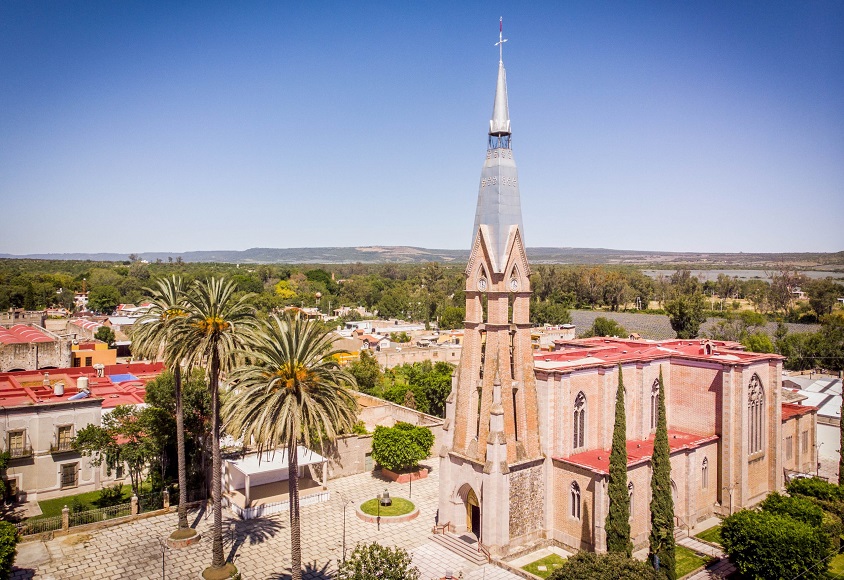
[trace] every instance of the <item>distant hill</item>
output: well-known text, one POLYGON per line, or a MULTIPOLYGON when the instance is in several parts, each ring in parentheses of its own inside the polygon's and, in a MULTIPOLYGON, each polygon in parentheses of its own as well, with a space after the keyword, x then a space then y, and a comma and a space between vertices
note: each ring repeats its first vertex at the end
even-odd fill
MULTIPOLYGON (((666 252, 604 249, 600 248, 559 248, 540 247, 528 249, 528 256, 533 263, 564 264, 600 264, 663 265, 667 267, 679 264, 692 265, 696 268, 759 267, 781 267, 785 265, 807 269, 844 271, 844 252, 828 253, 723 253, 666 252)), ((153 262, 159 259, 165 261, 179 257, 186 262, 259 263, 311 264, 370 263, 386 263, 465 262, 468 258, 469 250, 430 249, 406 246, 364 246, 359 247, 291 248, 253 248, 241 251, 230 250, 177 252, 147 252, 138 254, 142 259, 153 262)), ((14 258, 58 260, 124 261, 128 259, 128 254, 108 253, 50 253, 22 255, 0 254, 0 258, 14 258)))

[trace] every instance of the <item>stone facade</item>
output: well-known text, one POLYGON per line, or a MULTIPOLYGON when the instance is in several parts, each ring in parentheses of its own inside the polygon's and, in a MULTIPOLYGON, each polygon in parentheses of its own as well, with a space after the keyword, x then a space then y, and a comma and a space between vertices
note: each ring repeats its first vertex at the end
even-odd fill
POLYGON ((26 325, 16 325, 11 328, 29 328, 45 340, 6 343, 0 342, 0 372, 21 371, 62 368, 69 367, 71 363, 71 342, 56 335, 39 326, 30 324, 26 325))

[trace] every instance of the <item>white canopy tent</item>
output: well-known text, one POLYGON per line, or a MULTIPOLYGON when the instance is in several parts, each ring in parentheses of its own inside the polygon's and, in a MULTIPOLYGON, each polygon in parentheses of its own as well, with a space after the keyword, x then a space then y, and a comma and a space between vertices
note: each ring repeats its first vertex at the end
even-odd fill
MULTIPOLYGON (((226 485, 229 490, 243 489, 246 501, 246 507, 250 506, 250 487, 279 482, 289 479, 288 466, 288 456, 286 448, 247 455, 241 459, 231 460, 226 460, 226 468, 227 474, 226 485)), ((299 477, 303 476, 304 468, 309 465, 324 465, 328 460, 317 453, 300 445, 297 450, 297 457, 299 469, 299 477)), ((326 469, 322 468, 322 474, 324 480, 326 469)))

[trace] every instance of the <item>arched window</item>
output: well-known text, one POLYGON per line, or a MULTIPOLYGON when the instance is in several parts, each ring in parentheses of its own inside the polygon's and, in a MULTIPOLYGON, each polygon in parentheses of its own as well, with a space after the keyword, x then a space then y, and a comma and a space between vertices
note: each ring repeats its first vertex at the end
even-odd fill
POLYGON ((632 482, 628 482, 628 487, 627 485, 628 490, 629 506, 629 519, 632 520, 634 512, 634 486, 632 482))
POLYGON ((586 399, 585 395, 581 390, 575 398, 573 418, 573 448, 578 449, 584 447, 585 443, 585 415, 586 399))
POLYGON ((581 518, 581 495, 580 488, 577 482, 572 482, 570 489, 571 501, 571 513, 572 517, 578 520, 582 519, 581 518))
POLYGON ((650 403, 650 428, 652 432, 656 429, 658 416, 659 404, 659 381, 657 378, 652 385, 650 403))
POLYGON ((751 379, 748 389, 748 442, 750 454, 762 452, 764 443, 764 390, 758 375, 754 374, 751 379))
POLYGON ((708 489, 708 458, 705 457, 703 460, 701 470, 701 489, 708 489))

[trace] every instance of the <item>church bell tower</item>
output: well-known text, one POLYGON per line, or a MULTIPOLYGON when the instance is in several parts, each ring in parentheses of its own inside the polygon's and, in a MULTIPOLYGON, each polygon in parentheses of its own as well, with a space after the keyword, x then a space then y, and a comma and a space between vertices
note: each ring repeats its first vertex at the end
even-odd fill
MULTIPOLYGON (((537 400, 529 322, 530 270, 525 251, 517 170, 513 155, 505 68, 500 54, 495 99, 489 127, 486 159, 481 173, 471 252, 465 273, 466 317, 461 357, 446 406, 445 443, 440 451, 440 521, 456 532, 471 532, 493 553, 505 554, 513 541, 541 534, 543 521, 541 489, 543 458, 540 451, 537 400)), ((506 41, 500 34, 498 48, 506 41)))

